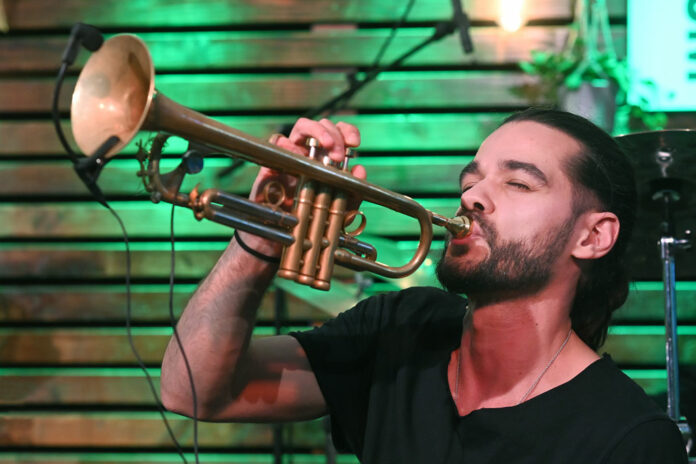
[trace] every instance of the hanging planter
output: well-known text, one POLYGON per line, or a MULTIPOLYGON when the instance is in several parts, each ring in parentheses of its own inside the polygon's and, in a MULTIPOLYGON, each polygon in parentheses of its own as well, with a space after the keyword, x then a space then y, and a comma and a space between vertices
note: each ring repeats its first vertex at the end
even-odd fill
POLYGON ((613 81, 609 79, 595 79, 591 81, 584 81, 576 89, 571 89, 564 85, 558 89, 557 102, 558 108, 585 117, 601 128, 610 133, 613 131, 617 105, 618 85, 613 81))
POLYGON ((531 52, 531 61, 520 63, 520 68, 528 74, 538 77, 538 84, 532 88, 525 89, 524 93, 533 104, 541 100, 562 109, 585 117, 607 131, 612 132, 617 113, 626 114, 628 108, 630 113, 646 117, 643 122, 650 129, 662 128, 654 125, 655 121, 666 123, 666 118, 654 118, 638 107, 633 111, 634 107, 626 104, 626 94, 629 84, 626 63, 617 59, 614 47, 605 0, 575 0, 575 19, 569 28, 569 33, 563 48, 558 52, 550 52, 537 50, 531 52))

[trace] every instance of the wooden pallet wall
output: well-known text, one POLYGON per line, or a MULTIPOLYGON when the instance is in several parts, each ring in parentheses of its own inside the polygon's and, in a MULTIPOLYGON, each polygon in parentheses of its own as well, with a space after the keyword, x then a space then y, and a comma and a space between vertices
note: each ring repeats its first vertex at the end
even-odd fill
MULTIPOLYGON (((346 88, 346 72, 366 70, 406 5, 406 1, 388 0, 61 0, 3 0, 10 31, 0 38, 0 463, 72 463, 181 462, 163 426, 142 371, 136 365, 125 331, 125 255, 119 227, 110 214, 92 200, 79 182, 54 133, 49 114, 55 74, 73 22, 92 23, 109 35, 124 31, 138 34, 150 48, 157 72, 156 87, 172 99, 254 136, 264 137, 346 88)), ((529 0, 529 24, 515 34, 504 33, 495 23, 497 1, 471 0, 463 2, 473 22, 474 55, 464 55, 455 37, 449 37, 412 56, 402 70, 385 73, 352 100, 340 118, 360 126, 363 133, 362 161, 372 183, 413 196, 428 208, 450 216, 458 204, 456 176, 488 133, 507 115, 530 104, 519 91, 534 81, 516 68, 532 49, 559 49, 571 18, 570 0, 529 0)), ((165 343, 169 337, 168 286, 170 260, 169 205, 150 203, 137 176, 134 143, 106 167, 99 182, 114 209, 122 216, 131 239, 133 340, 156 384, 165 343)), ((635 286, 628 303, 620 312, 605 349, 650 393, 660 393, 665 387, 661 294, 658 267, 635 286)), ((413 278, 390 282, 338 269, 333 292, 322 295, 279 281, 263 302, 258 336, 273 333, 274 299, 281 290, 287 299, 286 329, 320 322, 355 303, 359 287, 364 295, 432 281, 432 266, 425 265, 413 278)), ((198 223, 186 209, 176 211, 176 282, 173 293, 175 317, 222 251, 233 231, 212 223, 198 223)), ((272 463, 273 426, 256 424, 200 424, 200 441, 204 463, 272 463)), ((400 264, 415 247, 415 223, 372 205, 365 205, 369 231, 388 261, 400 264)), ((417 0, 405 27, 396 36, 384 59, 390 60, 430 35, 436 22, 452 17, 449 0, 417 0)), ((320 421, 284 426, 284 444, 296 463, 326 462, 322 454, 325 437, 320 421)), ((218 176, 232 162, 223 156, 207 160, 205 171, 183 184, 187 190, 197 183, 238 193, 247 192, 256 171, 250 164, 225 177, 218 176)), ((682 357, 687 364, 696 362, 696 282, 681 278, 677 286, 682 357)), ((609 0, 608 4, 619 54, 625 55, 626 0, 609 0)), ((59 103, 67 133, 71 89, 87 54, 83 51, 67 80, 59 103)), ((191 421, 168 413, 174 431, 188 453, 192 443, 191 421)), ((173 140, 165 167, 172 168, 185 143, 173 140)), ((432 254, 435 259, 442 245, 435 242, 432 254)), ((340 462, 356 462, 343 455, 340 462)))

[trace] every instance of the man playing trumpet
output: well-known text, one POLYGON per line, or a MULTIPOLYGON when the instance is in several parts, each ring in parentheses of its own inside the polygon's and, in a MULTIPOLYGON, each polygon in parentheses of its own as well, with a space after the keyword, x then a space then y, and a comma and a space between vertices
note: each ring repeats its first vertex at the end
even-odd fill
MULTIPOLYGON (((335 441, 365 463, 526 462, 570 463, 687 462, 678 428, 612 362, 596 352, 604 341, 611 313, 625 301, 629 288, 622 262, 635 217, 636 194, 631 165, 612 138, 581 117, 550 110, 529 110, 512 116, 483 142, 473 161, 461 170, 461 214, 473 219, 472 233, 462 238, 449 238, 436 272, 445 290, 418 287, 369 298, 319 328, 307 332, 257 339, 250 338, 261 297, 275 275, 280 245, 240 231, 190 301, 179 322, 178 331, 193 371, 198 399, 198 418, 215 421, 274 422, 311 419, 331 414, 335 441)), ((336 162, 342 160, 346 148, 360 145, 360 133, 350 124, 300 119, 289 136, 275 140, 280 147, 306 155, 305 141, 313 136, 336 162)), ((162 399, 168 410, 193 415, 191 392, 180 350, 170 341, 162 366, 162 399)), ((276 174, 263 167, 251 196, 255 198, 263 181, 276 174)), ((364 168, 357 166, 352 174, 365 178, 364 168)))

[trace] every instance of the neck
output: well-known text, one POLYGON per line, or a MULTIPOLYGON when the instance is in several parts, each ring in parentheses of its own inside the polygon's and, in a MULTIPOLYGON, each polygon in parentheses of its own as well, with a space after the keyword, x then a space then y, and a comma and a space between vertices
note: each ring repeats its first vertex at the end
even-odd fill
POLYGON ((549 295, 542 292, 531 298, 513 299, 477 307, 475 297, 472 302, 473 312, 470 328, 463 336, 465 352, 471 359, 471 366, 479 373, 485 375, 493 374, 497 377, 515 377, 534 369, 535 365, 544 364, 561 344, 570 328, 569 306, 566 299, 553 294, 549 295))
POLYGON ((463 333, 459 357, 463 392, 460 413, 484 407, 508 406, 518 404, 531 387, 530 398, 572 378, 596 359, 596 355, 573 334, 564 345, 569 335, 571 324, 569 313, 573 292, 562 288, 560 290, 546 289, 531 297, 522 297, 476 306, 478 300, 474 294, 471 300, 473 312, 463 333))

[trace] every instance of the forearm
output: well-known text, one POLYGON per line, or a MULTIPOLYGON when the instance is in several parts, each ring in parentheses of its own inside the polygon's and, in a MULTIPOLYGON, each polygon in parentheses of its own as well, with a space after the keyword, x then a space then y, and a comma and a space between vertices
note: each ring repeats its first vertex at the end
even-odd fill
MULTIPOLYGON (((195 293, 186 307, 177 325, 177 331, 193 374, 198 401, 199 415, 203 417, 214 411, 217 406, 230 400, 235 371, 248 346, 256 318, 257 309, 265 291, 275 274, 276 266, 265 262, 249 254, 240 247, 233 239, 214 268, 195 293)), ((190 383, 181 350, 173 337, 169 343, 162 363, 161 387, 162 399, 167 408, 189 415, 193 413, 190 383)), ((273 245, 244 234, 244 242, 267 254, 278 254, 273 245)))

